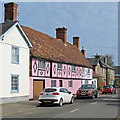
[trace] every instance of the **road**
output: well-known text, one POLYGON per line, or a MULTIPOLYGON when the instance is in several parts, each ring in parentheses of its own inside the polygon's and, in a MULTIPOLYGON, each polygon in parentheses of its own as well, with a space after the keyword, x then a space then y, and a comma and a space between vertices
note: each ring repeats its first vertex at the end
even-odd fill
POLYGON ((92 99, 84 98, 76 99, 74 100, 74 104, 65 104, 61 107, 54 105, 46 105, 41 107, 37 107, 38 103, 38 101, 21 102, 16 104, 12 105, 13 104, 3 105, 2 109, 3 111, 3 118, 117 118, 119 110, 118 111, 120 104, 120 99, 118 96, 118 94, 113 95, 109 94, 105 95, 107 94, 102 95, 102 93, 98 98, 92 99), (13 110, 12 106, 14 106, 15 109, 13 110), (9 110, 8 108, 9 106, 9 110))

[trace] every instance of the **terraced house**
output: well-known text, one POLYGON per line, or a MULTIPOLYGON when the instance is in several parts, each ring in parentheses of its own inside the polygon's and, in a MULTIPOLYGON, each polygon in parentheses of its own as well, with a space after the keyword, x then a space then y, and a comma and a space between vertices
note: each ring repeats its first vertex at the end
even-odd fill
MULTIPOLYGON (((70 44, 67 40, 67 28, 64 27, 60 28, 56 28, 56 38, 50 36, 44 33, 40 32, 28 27, 22 26, 21 26, 28 39, 29 39, 33 47, 31 48, 30 49, 30 67, 29 71, 30 71, 29 83, 26 84, 29 84, 29 99, 35 99, 39 97, 41 91, 46 87, 63 87, 67 88, 74 94, 76 94, 77 89, 80 88, 81 84, 88 83, 97 83, 96 79, 93 79, 93 68, 86 58, 85 57, 85 51, 83 47, 81 51, 79 49, 79 37, 73 37, 73 44, 70 44)), ((10 13, 12 9, 8 9, 10 13)), ((14 13, 17 14, 17 11, 14 13)), ((25 67, 21 68, 24 69, 24 68, 25 67)))

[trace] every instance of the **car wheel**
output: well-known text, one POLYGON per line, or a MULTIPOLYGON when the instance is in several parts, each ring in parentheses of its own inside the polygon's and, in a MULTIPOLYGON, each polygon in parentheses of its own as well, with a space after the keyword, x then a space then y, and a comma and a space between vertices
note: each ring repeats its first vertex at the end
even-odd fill
POLYGON ((98 96, 96 92, 95 98, 99 97, 98 96))
POLYGON ((63 104, 63 102, 62 97, 59 102, 59 106, 62 106, 63 104))
POLYGON ((72 96, 70 103, 71 104, 73 104, 74 100, 74 98, 72 96))
POLYGON ((101 93, 104 94, 104 92, 101 93))

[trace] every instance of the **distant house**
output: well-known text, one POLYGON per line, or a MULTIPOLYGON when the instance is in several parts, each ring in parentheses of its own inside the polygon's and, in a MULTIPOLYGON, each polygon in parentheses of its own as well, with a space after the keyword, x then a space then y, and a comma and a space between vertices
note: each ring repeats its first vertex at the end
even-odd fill
POLYGON ((114 66, 115 70, 115 77, 116 85, 120 87, 120 66, 114 66))
MULTIPOLYGON (((6 12, 5 14, 5 23, 0 23, 0 29, 1 27, 0 36, 0 104, 3 103, 16 102, 18 101, 29 100, 29 56, 30 58, 29 51, 29 47, 33 47, 32 46, 29 40, 22 29, 18 21, 14 21, 15 19, 13 21, 9 22, 8 17, 6 12)), ((11 6, 15 7, 16 9, 17 5, 12 3, 11 3, 9 4, 5 4, 5 8, 7 9, 11 6)), ((14 15, 9 13, 10 16, 11 14, 11 18, 12 18, 16 17, 14 15)))
POLYGON ((95 58, 87 58, 88 60, 94 68, 93 68, 95 72, 96 73, 100 76, 101 76, 102 79, 104 83, 104 85, 109 85, 107 84, 111 85, 114 85, 115 77, 115 71, 114 67, 108 65, 107 62, 107 58, 104 59, 104 61, 100 59, 102 58, 98 55, 96 55, 95 58))

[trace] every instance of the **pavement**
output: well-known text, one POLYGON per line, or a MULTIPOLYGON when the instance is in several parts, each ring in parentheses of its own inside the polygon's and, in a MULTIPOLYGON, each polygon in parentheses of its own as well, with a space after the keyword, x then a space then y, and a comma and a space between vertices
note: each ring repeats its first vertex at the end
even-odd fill
POLYGON ((85 98, 77 99, 74 100, 74 104, 65 104, 61 107, 54 105, 47 105, 40 107, 38 107, 38 100, 27 101, 15 103, 3 104, 2 107, 2 118, 117 118, 119 114, 120 100, 120 98, 118 94, 113 95, 109 94, 103 94, 105 95, 100 94, 98 98, 94 99, 85 98))

